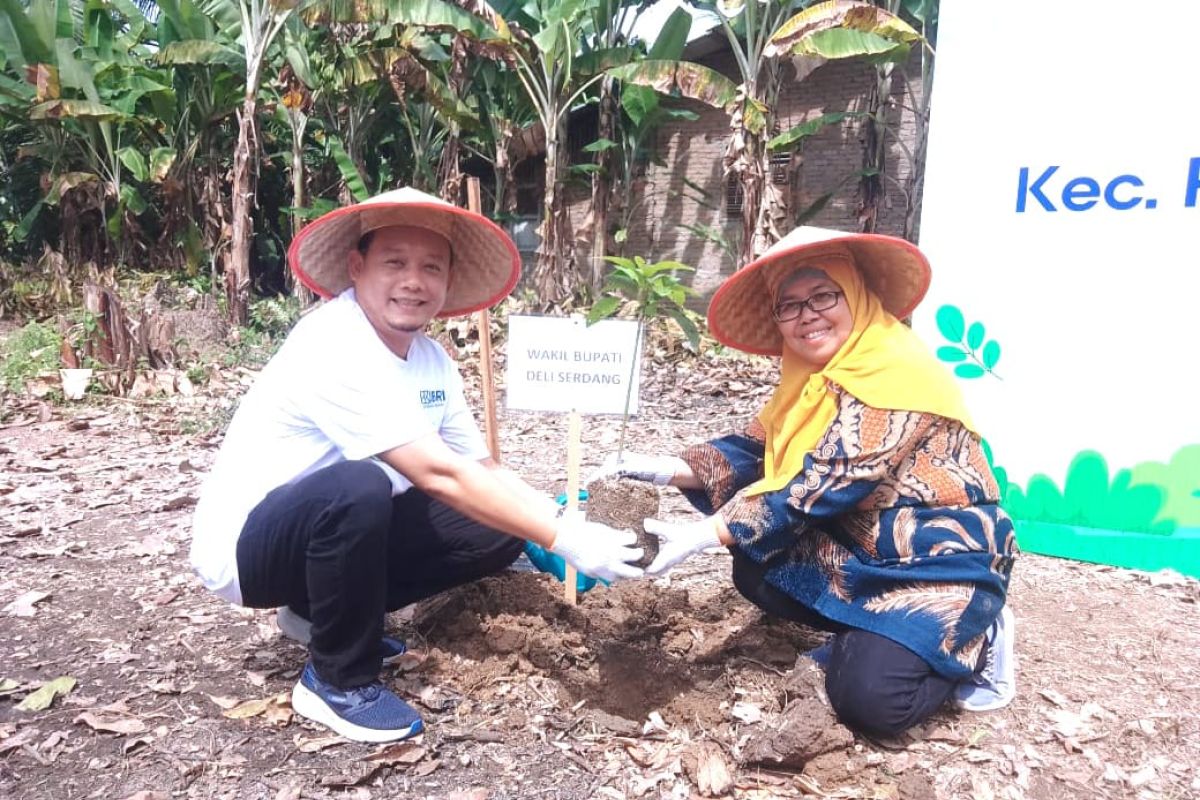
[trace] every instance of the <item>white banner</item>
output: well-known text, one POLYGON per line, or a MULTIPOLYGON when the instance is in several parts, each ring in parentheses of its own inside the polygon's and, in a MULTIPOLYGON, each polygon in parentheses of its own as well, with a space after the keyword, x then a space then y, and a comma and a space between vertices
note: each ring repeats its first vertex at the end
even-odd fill
POLYGON ((1006 505, 1015 518, 1062 525, 1191 536, 1192 570, 1200 569, 1200 337, 1200 105, 1191 100, 1200 1, 1166 0, 1145 9, 1109 0, 1023 0, 1002 4, 942 0, 920 244, 934 266, 932 290, 914 317, 915 328, 962 379, 970 407, 1010 485, 1006 505))
POLYGON ((603 320, 588 327, 582 317, 510 316, 506 386, 507 406, 512 409, 590 413, 623 413, 628 400, 630 415, 637 412, 640 359, 637 349, 638 322, 628 320, 603 320))

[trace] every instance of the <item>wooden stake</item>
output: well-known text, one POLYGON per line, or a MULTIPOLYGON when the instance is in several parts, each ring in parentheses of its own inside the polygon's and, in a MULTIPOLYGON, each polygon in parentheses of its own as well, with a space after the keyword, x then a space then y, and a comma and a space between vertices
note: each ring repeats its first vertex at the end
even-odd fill
MULTIPOLYGON (((568 514, 578 509, 578 498, 580 483, 581 441, 581 414, 574 409, 569 413, 568 420, 566 509, 568 514)), ((576 605, 577 596, 577 574, 574 567, 567 563, 565 568, 564 583, 564 600, 569 605, 576 605)))
MULTIPOLYGON (((477 326, 480 343, 480 369, 483 399, 485 436, 491 458, 498 464, 501 460, 496 413, 492 344, 490 332, 490 310, 486 308, 476 313, 477 326)), ((478 177, 467 177, 468 210, 481 214, 480 183, 478 177)))

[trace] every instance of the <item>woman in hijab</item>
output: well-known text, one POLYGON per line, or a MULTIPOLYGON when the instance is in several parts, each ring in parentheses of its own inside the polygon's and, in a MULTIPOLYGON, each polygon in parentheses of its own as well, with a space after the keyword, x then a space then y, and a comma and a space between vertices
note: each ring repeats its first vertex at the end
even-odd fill
POLYGON ((892 736, 924 720, 952 697, 965 709, 984 710, 1005 706, 1014 696, 1013 621, 1005 600, 1016 549, 1012 521, 998 505, 999 489, 956 382, 901 319, 908 316, 929 288, 928 261, 912 244, 892 237, 842 233, 807 227, 797 229, 719 287, 709 308, 710 331, 724 344, 747 352, 782 356, 781 379, 771 399, 744 432, 687 448, 680 458, 626 454, 618 464, 612 456, 601 471, 678 487, 707 518, 697 523, 671 524, 647 519, 646 528, 661 538, 661 552, 646 572, 659 575, 698 551, 720 544, 730 548, 735 588, 767 613, 833 632, 830 641, 812 655, 825 666, 829 700, 842 722, 872 735, 892 736))

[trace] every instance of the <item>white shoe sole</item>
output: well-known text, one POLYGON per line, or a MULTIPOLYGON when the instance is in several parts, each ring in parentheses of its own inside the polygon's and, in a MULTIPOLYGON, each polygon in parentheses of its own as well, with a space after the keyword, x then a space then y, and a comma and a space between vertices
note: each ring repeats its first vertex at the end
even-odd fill
POLYGON ((982 703, 969 704, 959 698, 955 698, 955 706, 962 710, 972 712, 981 712, 997 710, 1001 709, 1009 705, 1015 698, 1015 689, 1013 693, 1007 696, 996 696, 996 699, 982 703))
POLYGON ((293 689, 291 699, 293 710, 301 716, 324 725, 345 738, 361 742, 374 743, 395 741, 407 738, 423 731, 424 725, 419 719, 407 728, 400 730, 381 730, 362 727, 349 722, 335 714, 321 698, 298 681, 293 689))

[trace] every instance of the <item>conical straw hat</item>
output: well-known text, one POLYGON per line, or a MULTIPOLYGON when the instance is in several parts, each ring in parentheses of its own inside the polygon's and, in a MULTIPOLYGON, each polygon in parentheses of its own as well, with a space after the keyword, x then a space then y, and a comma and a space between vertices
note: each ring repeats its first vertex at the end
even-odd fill
POLYGON ((350 287, 349 255, 364 234, 380 228, 398 225, 420 227, 445 237, 451 243, 452 259, 446 302, 438 317, 462 315, 492 306, 511 292, 519 277, 521 262, 519 252, 509 236, 496 224, 484 217, 412 188, 407 187, 383 193, 366 201, 327 213, 301 230, 289 248, 288 259, 291 269, 303 284, 324 298, 332 297, 350 287))
POLYGON ((874 234, 855 234, 802 225, 772 246, 760 257, 725 280, 714 294, 708 310, 708 325, 715 338, 723 344, 747 352, 765 355, 781 355, 784 343, 771 314, 779 284, 800 265, 820 267, 820 257, 828 255, 850 256, 863 276, 866 286, 879 297, 885 309, 900 319, 908 317, 924 296, 929 286, 931 273, 928 261, 915 245, 900 238, 874 234))

